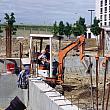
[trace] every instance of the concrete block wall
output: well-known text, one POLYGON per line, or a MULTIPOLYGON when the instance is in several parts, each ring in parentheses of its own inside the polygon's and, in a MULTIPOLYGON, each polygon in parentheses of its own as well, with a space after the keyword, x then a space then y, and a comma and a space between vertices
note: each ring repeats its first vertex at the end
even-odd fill
POLYGON ((29 106, 30 110, 81 110, 79 109, 78 108, 78 107, 74 105, 71 105, 71 102, 68 100, 64 98, 66 97, 62 96, 61 95, 61 94, 54 89, 52 88, 47 84, 42 81, 39 81, 34 79, 30 79, 29 84, 29 106))

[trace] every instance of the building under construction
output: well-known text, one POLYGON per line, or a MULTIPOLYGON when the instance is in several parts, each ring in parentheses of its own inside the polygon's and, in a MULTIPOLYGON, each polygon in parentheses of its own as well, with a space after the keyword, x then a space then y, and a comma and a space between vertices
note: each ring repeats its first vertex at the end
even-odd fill
MULTIPOLYGON (((14 71, 17 67, 18 65, 18 68, 22 69, 22 65, 26 64, 30 65, 30 70, 31 76, 29 79, 29 86, 26 90, 22 89, 24 102, 26 106, 30 110, 55 110, 61 110, 90 110, 88 109, 97 110, 101 109, 106 110, 104 109, 109 110, 109 103, 110 105, 109 98, 109 93, 110 89, 109 84, 110 79, 109 76, 109 54, 104 55, 104 49, 103 42, 96 48, 97 47, 90 48, 86 46, 90 45, 87 43, 87 39, 85 39, 83 35, 79 37, 75 40, 70 41, 63 41, 64 44, 62 49, 61 47, 59 51, 57 46, 57 48, 55 44, 60 44, 58 38, 53 36, 54 35, 34 34, 30 34, 29 54, 26 54, 24 58, 22 43, 20 43, 20 54, 19 58, 4 58, 0 60, 1 62, 1 66, 7 68, 1 68, 1 71, 2 75, 6 73, 9 74, 15 73, 15 71, 14 71), (40 65, 38 61, 38 58, 41 53, 41 50, 45 50, 46 49, 48 49, 50 55, 49 62, 50 66, 47 70, 44 65, 40 65), (53 67, 53 65, 56 60, 57 62, 57 67, 53 67), (14 64, 15 65, 9 67, 9 63, 10 65, 14 64), (50 47, 45 48, 47 44, 50 47), (98 51, 98 50, 100 46, 100 51, 98 51), (57 52, 56 50, 55 52, 55 48, 58 50, 57 52), (53 49, 54 46, 54 50, 53 49)), ((4 106, 5 107, 9 105, 4 106)))

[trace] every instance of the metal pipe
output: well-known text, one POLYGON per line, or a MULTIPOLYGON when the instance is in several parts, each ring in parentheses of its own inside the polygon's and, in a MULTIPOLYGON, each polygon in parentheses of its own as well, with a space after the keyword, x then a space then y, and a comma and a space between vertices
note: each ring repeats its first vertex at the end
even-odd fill
POLYGON ((107 56, 105 57, 106 59, 105 71, 104 78, 104 90, 103 95, 102 106, 102 110, 104 110, 104 105, 105 95, 105 91, 106 79, 106 75, 108 71, 108 57, 107 56))
POLYGON ((99 56, 98 55, 94 58, 96 58, 96 110, 98 110, 98 66, 99 56))
POLYGON ((110 92, 110 82, 108 85, 108 90, 107 99, 106 106, 106 110, 108 110, 108 105, 110 92))

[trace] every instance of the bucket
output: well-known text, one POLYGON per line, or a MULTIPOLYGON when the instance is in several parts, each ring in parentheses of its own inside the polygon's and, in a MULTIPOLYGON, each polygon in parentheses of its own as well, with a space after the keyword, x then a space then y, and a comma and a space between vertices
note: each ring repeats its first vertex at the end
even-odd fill
POLYGON ((11 63, 8 63, 7 66, 7 73, 13 73, 15 68, 15 64, 11 63))

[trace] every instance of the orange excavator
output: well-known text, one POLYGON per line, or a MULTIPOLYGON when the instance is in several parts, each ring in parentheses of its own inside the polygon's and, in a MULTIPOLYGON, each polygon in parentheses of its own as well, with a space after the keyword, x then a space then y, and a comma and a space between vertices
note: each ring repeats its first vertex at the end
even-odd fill
POLYGON ((62 84, 64 81, 64 77, 63 73, 64 71, 63 66, 64 68, 63 63, 64 65, 64 59, 69 51, 71 51, 73 48, 78 47, 80 53, 79 57, 80 55, 80 60, 82 61, 84 57, 85 42, 85 37, 82 35, 77 39, 78 40, 70 44, 64 48, 59 51, 58 56, 58 63, 59 61, 58 70, 58 77, 56 83, 58 84, 62 84))
MULTIPOLYGON (((52 71, 52 75, 51 77, 49 76, 48 78, 48 70, 44 68, 40 68, 40 64, 39 67, 38 69, 37 67, 37 74, 39 74, 44 75, 45 79, 45 81, 50 83, 51 84, 55 84, 53 85, 60 84, 64 83, 64 64, 63 66, 64 62, 64 59, 69 51, 71 51, 73 48, 78 47, 78 49, 80 53, 79 52, 80 60, 82 61, 84 56, 85 44, 85 38, 82 34, 81 36, 79 36, 75 42, 73 42, 64 48, 60 50, 58 54, 58 58, 57 66, 56 66, 54 67, 53 68, 53 72, 51 69, 52 69, 51 67, 52 65, 50 66, 50 72, 52 71), (57 72, 57 67, 58 66, 58 75, 57 72)), ((32 34, 30 38, 30 52, 31 53, 32 48, 31 44, 32 46, 32 39, 37 39, 41 38, 39 39, 43 38, 41 39, 45 38, 49 38, 51 42, 51 40, 52 36, 39 34, 32 34)), ((37 58, 35 54, 36 60, 38 57, 37 55, 37 58)), ((30 58, 31 58, 31 54, 30 54, 30 58)))

